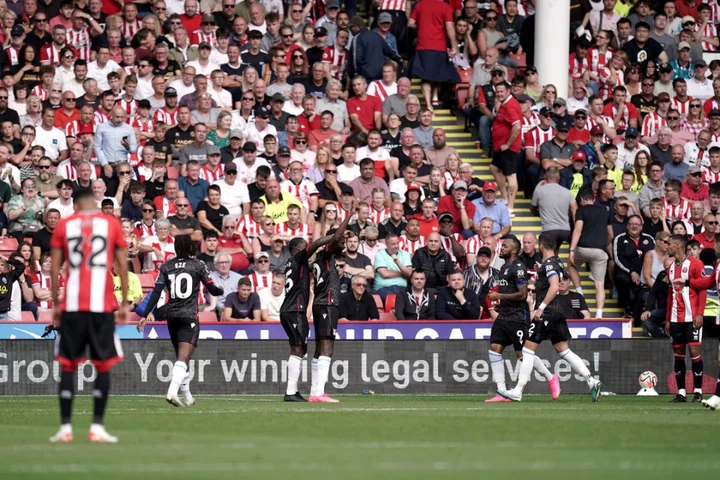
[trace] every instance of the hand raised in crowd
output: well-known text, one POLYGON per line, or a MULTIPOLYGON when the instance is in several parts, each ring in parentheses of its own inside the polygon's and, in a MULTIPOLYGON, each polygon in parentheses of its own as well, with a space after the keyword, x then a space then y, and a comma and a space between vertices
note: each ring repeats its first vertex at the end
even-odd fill
POLYGON ((108 164, 102 167, 106 177, 110 178, 113 176, 114 172, 112 165, 108 164))

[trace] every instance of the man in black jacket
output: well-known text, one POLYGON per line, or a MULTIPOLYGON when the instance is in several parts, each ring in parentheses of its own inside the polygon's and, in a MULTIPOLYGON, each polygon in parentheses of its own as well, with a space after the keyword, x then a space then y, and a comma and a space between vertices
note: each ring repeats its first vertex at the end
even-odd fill
POLYGON ((397 294, 395 306, 395 315, 397 320, 433 320, 436 318, 435 309, 435 295, 425 288, 426 280, 426 275, 424 271, 420 270, 414 270, 410 278, 410 285, 405 289, 401 291, 397 294))
POLYGON ((358 75, 363 76, 368 83, 382 78, 382 68, 386 58, 390 58, 402 66, 403 60, 386 42, 377 32, 371 31, 365 28, 365 22, 360 16, 354 16, 350 22, 350 30, 354 36, 350 50, 350 55, 349 64, 352 75, 348 75, 348 79, 358 75))
POLYGON ((11 307, 12 285, 22 277, 25 271, 25 264, 11 256, 10 260, 0 255, 0 275, 3 287, 0 291, 0 320, 6 321, 9 320, 8 313, 11 307))
POLYGON ((439 289, 436 300, 436 315, 438 320, 475 320, 479 318, 481 312, 479 300, 477 296, 472 290, 465 288, 463 275, 461 271, 456 271, 448 274, 448 286, 439 289))
POLYGON ((413 255, 412 262, 413 269, 424 271, 426 275, 426 288, 433 291, 441 287, 447 286, 447 275, 455 270, 455 264, 448 252, 441 248, 441 239, 439 233, 433 232, 428 235, 427 240, 427 246, 419 248, 413 255))
POLYGON ((358 275, 352 278, 352 286, 351 290, 343 294, 340 299, 339 312, 339 320, 362 321, 375 321, 379 319, 379 313, 374 299, 371 294, 367 292, 367 280, 363 277, 358 275))
POLYGON ((616 264, 615 275, 615 284, 618 291, 618 305, 624 308, 624 318, 633 318, 633 312, 641 313, 640 281, 643 263, 644 255, 655 247, 654 239, 649 235, 642 233, 642 221, 639 215, 632 215, 628 220, 626 233, 616 236, 613 242, 613 256, 616 264), (630 304, 631 292, 635 292, 635 298, 639 308, 635 308, 630 304))

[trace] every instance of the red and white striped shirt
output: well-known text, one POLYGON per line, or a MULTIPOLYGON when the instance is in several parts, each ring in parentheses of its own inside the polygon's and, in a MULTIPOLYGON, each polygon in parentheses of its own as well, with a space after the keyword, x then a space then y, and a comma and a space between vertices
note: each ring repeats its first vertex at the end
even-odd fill
POLYGON ((702 181, 709 184, 720 182, 720 171, 716 172, 712 171, 710 167, 702 167, 702 181))
POLYGON ((90 55, 92 40, 90 32, 91 31, 90 27, 85 27, 79 31, 77 31, 72 27, 66 30, 66 45, 72 45, 75 49, 79 58, 89 62, 91 61, 90 55))
POLYGON ((19 61, 19 50, 18 50, 11 46, 8 47, 4 49, 7 56, 11 66, 15 66, 18 65, 19 61))
MULTIPOLYGON (((67 124, 66 131, 66 136, 71 137, 77 137, 80 126, 80 121, 78 120, 74 120, 67 124)), ((95 127, 95 125, 93 122, 93 127, 95 127)))
MULTIPOLYGON (((599 116, 609 127, 613 128, 615 127, 614 122, 612 118, 604 114, 599 116)), ((594 126, 598 124, 592 116, 588 116, 587 123, 587 127, 589 131, 594 126)), ((603 135, 603 143, 611 143, 607 135, 603 135)))
POLYGON ((172 236, 168 236, 166 244, 164 247, 160 242, 157 236, 149 238, 150 246, 154 249, 156 248, 162 252, 162 257, 158 258, 154 251, 146 254, 145 266, 147 271, 156 275, 158 273, 159 266, 168 261, 175 258, 176 254, 174 244, 174 240, 172 236))
POLYGON ((414 241, 409 239, 405 233, 399 237, 399 248, 412 256, 416 250, 422 247, 426 247, 426 240, 424 236, 419 236, 417 240, 414 241))
POLYGON ((308 178, 304 178, 299 184, 295 184, 292 180, 288 180, 282 181, 280 187, 282 192, 286 192, 295 196, 304 206, 306 213, 309 211, 311 197, 318 196, 320 195, 314 183, 312 183, 308 178))
POLYGON ((36 95, 40 97, 41 101, 45 101, 48 100, 49 96, 49 91, 44 89, 41 84, 39 84, 34 87, 33 87, 31 91, 31 95, 36 95))
POLYGON ((370 214, 369 219, 376 225, 378 225, 386 219, 390 217, 390 211, 389 207, 385 207, 381 210, 378 211, 372 204, 370 207, 370 214))
POLYGON ((702 3, 707 4, 709 5, 711 9, 710 20, 713 24, 716 24, 720 22, 720 6, 713 0, 714 1, 710 2, 707 0, 702 0, 702 3))
POLYGON ((532 149, 539 160, 540 156, 540 151, 542 143, 546 142, 554 138, 555 134, 554 128, 551 127, 545 130, 537 126, 524 134, 523 138, 524 148, 527 149, 532 149))
POLYGON ((667 126, 667 120, 665 117, 661 117, 657 112, 649 112, 645 117, 642 124, 641 133, 641 137, 647 137, 652 136, 662 127, 667 126))
POLYGON ((251 214, 246 214, 239 219, 236 225, 236 230, 241 233, 246 237, 250 239, 254 238, 262 234, 262 226, 261 222, 255 222, 251 214))
POLYGON ((690 208, 691 206, 690 202, 686 200, 681 198, 678 205, 673 205, 669 203, 664 198, 664 207, 666 215, 667 221, 671 223, 677 220, 689 220, 691 216, 690 208))
POLYGON ((336 46, 329 46, 324 49, 321 62, 330 64, 331 75, 336 79, 340 81, 344 79, 346 72, 348 60, 348 50, 344 48, 340 48, 336 46))
POLYGON ((200 174, 200 178, 205 180, 209 183, 212 184, 217 181, 224 177, 224 171, 225 167, 224 164, 220 163, 215 170, 210 169, 208 164, 201 166, 200 174))
POLYGON ((138 30, 142 28, 142 25, 139 19, 134 19, 136 20, 132 22, 128 22, 124 20, 121 29, 123 36, 127 39, 131 39, 134 37, 138 30))
MULTIPOLYGON (((51 276, 42 274, 42 272, 40 272, 31 275, 31 286, 39 285, 42 289, 51 290, 51 276)), ((37 307, 47 310, 52 309, 53 305, 52 300, 36 300, 37 307)), ((59 289, 65 289, 63 276, 60 276, 59 283, 59 289)))
POLYGON ((607 99, 611 97, 614 86, 620 86, 624 85, 624 74, 622 70, 616 70, 615 72, 617 81, 615 85, 607 85, 606 80, 610 77, 611 73, 608 66, 604 66, 598 69, 598 74, 601 81, 600 84, 599 94, 603 99, 607 99))
POLYGON ((599 68, 603 67, 608 64, 612 58, 614 51, 608 48, 605 53, 600 52, 595 46, 589 49, 587 57, 589 65, 590 70, 597 73, 599 68))
POLYGON ((678 97, 671 97, 671 108, 679 111, 681 117, 687 116, 690 107, 690 103, 693 98, 688 96, 686 101, 683 102, 678 99, 678 97))
POLYGON ((275 225, 275 233, 282 236, 299 237, 304 238, 306 241, 310 239, 309 225, 300 222, 297 228, 293 229, 289 226, 288 222, 284 222, 275 225))
MULTIPOLYGON (((135 128, 137 127, 141 132, 146 133, 152 133, 154 126, 154 121, 150 118, 144 119, 138 116, 134 116, 129 123, 131 127, 135 128)), ((144 145, 146 141, 144 139, 140 141, 141 146, 145 146, 144 145)))
POLYGON ((691 280, 698 279, 704 275, 704 268, 703 264, 699 259, 688 256, 679 266, 673 261, 667 270, 667 277, 670 283, 670 288, 668 288, 668 306, 671 306, 667 310, 666 319, 672 323, 692 323, 695 315, 702 315, 705 306, 706 294, 706 290, 699 290, 689 286, 691 280))
MULTIPOLYGON (((338 222, 343 222, 348 215, 353 215, 355 214, 351 212, 346 210, 340 205, 339 204, 337 210, 338 216, 338 222)), ((352 217, 351 220, 352 222, 352 217)))
POLYGON ((121 106, 126 113, 128 117, 127 122, 132 125, 130 120, 136 113, 138 105, 138 101, 134 99, 128 101, 123 98, 118 99, 115 104, 121 106))
POLYGON ((478 250, 484 245, 484 242, 479 234, 476 234, 465 241, 464 245, 467 253, 473 254, 477 254, 478 250))
POLYGON ((154 219, 152 225, 147 225, 142 220, 135 223, 134 233, 137 238, 143 239, 146 237, 152 236, 156 234, 155 227, 155 221, 154 219))
POLYGON ((540 119, 538 114, 532 111, 529 117, 522 116, 522 120, 521 133, 523 135, 532 129, 540 124, 540 119))
POLYGON ((110 121, 110 118, 108 114, 101 110, 97 110, 94 114, 93 119, 94 124, 96 127, 101 124, 110 121))
POLYGON ((205 42, 209 43, 213 48, 217 48, 217 40, 216 33, 213 31, 208 34, 204 33, 201 29, 193 31, 190 38, 190 42, 191 46, 198 46, 200 43, 205 42))
POLYGON ((60 49, 56 48, 54 42, 51 43, 40 48, 40 63, 48 62, 48 64, 56 67, 60 65, 60 49))
POLYGON ((583 76, 585 72, 589 70, 589 65, 587 57, 583 58, 578 58, 576 54, 572 53, 569 56, 569 74, 573 79, 577 79, 583 76))
POLYGON ((261 274, 256 272, 254 272, 246 277, 251 281, 252 287, 252 291, 256 293, 271 286, 273 274, 269 272, 265 274, 261 274))
POLYGON ((118 219, 100 212, 77 212, 70 217, 60 220, 53 233, 50 244, 51 248, 61 249, 68 261, 67 270, 66 292, 61 302, 60 309, 67 312, 83 312, 110 313, 117 310, 118 304, 115 296, 111 268, 115 258, 114 252, 118 249, 126 249, 126 244, 122 227, 118 219))
POLYGON ((400 11, 404 12, 406 8, 406 0, 380 0, 378 8, 379 11, 400 11))
POLYGON ((176 215, 177 211, 176 212, 175 201, 171 201, 164 196, 159 196, 152 199, 156 207, 156 210, 159 210, 163 212, 163 217, 167 218, 169 216, 176 215))
POLYGON ((156 124, 159 120, 169 127, 175 126, 177 123, 178 108, 176 107, 173 112, 168 111, 167 107, 161 107, 160 109, 156 110, 153 116, 153 120, 156 124))
MULTIPOLYGON (((453 253, 451 237, 447 236, 441 235, 441 245, 447 252, 449 254, 453 261, 458 261, 453 253)), ((463 239, 460 234, 454 233, 452 235, 458 243, 463 244, 463 239)))
MULTIPOLYGON (((712 23, 708 22, 705 26, 702 35, 703 37, 716 38, 718 35, 717 27, 712 23)), ((717 48, 712 44, 708 42, 704 41, 701 43, 703 51, 712 52, 717 51, 717 48)))

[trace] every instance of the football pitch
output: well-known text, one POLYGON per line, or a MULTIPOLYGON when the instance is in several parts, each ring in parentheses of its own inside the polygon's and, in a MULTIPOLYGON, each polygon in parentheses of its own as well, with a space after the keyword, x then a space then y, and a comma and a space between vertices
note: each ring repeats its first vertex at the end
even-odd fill
POLYGON ((668 404, 670 397, 605 396, 594 405, 587 396, 562 396, 555 403, 547 396, 529 396, 514 404, 484 404, 485 396, 339 396, 340 404, 282 403, 278 396, 198 396, 193 408, 171 408, 162 397, 112 396, 105 424, 109 432, 121 438, 117 445, 92 445, 86 438, 92 407, 90 396, 75 397, 74 444, 53 446, 47 440, 59 427, 56 397, 0 397, 0 479, 50 478, 55 479, 237 479, 441 479, 499 478, 606 479, 715 478, 720 467, 717 451, 720 440, 720 413, 707 410, 698 404, 668 404))

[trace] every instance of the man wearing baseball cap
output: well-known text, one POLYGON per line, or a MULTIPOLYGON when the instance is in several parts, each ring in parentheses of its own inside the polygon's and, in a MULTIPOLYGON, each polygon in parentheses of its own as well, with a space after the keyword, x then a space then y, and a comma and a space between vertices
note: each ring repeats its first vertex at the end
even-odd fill
MULTIPOLYGON (((694 76, 686 81, 688 86, 687 91, 688 95, 695 99, 699 99, 704 101, 713 97, 716 101, 720 101, 717 97, 714 97, 714 95, 712 82, 707 78, 707 63, 702 59, 694 61, 694 76)), ((704 107, 706 115, 712 107, 706 102, 704 107)))
POLYGON ((571 124, 563 118, 555 123, 555 136, 549 141, 542 144, 540 151, 540 157, 542 169, 545 170, 552 166, 563 168, 570 165, 570 156, 578 149, 572 144, 567 141, 571 124))
POLYGON ((448 195, 442 196, 438 203, 437 214, 450 213, 453 218, 453 223, 452 232, 462 234, 465 239, 469 238, 474 234, 473 229, 473 217, 475 216, 476 208, 471 202, 467 200, 467 191, 468 187, 465 181, 459 180, 454 182, 448 195))
POLYGON ((574 199, 582 187, 587 185, 591 185, 592 181, 592 172, 587 166, 587 159, 586 154, 580 150, 573 153, 571 157, 571 165, 560 170, 560 175, 559 184, 563 187, 569 190, 574 199))
POLYGON ((473 220, 476 232, 479 233, 479 225, 484 218, 489 218, 493 220, 493 229, 492 233, 498 240, 511 231, 511 221, 508 209, 504 204, 496 201, 497 187, 496 182, 485 182, 483 189, 483 197, 472 202, 476 208, 473 220))
MULTIPOLYGON (((671 105, 671 98, 669 94, 665 92, 660 92, 657 96, 657 106, 655 111, 647 113, 642 121, 641 136, 644 143, 648 143, 649 137, 656 135, 658 129, 667 124, 667 118, 671 105)), ((674 111, 673 116, 678 117, 677 120, 679 120, 680 113, 678 111, 674 111)))

